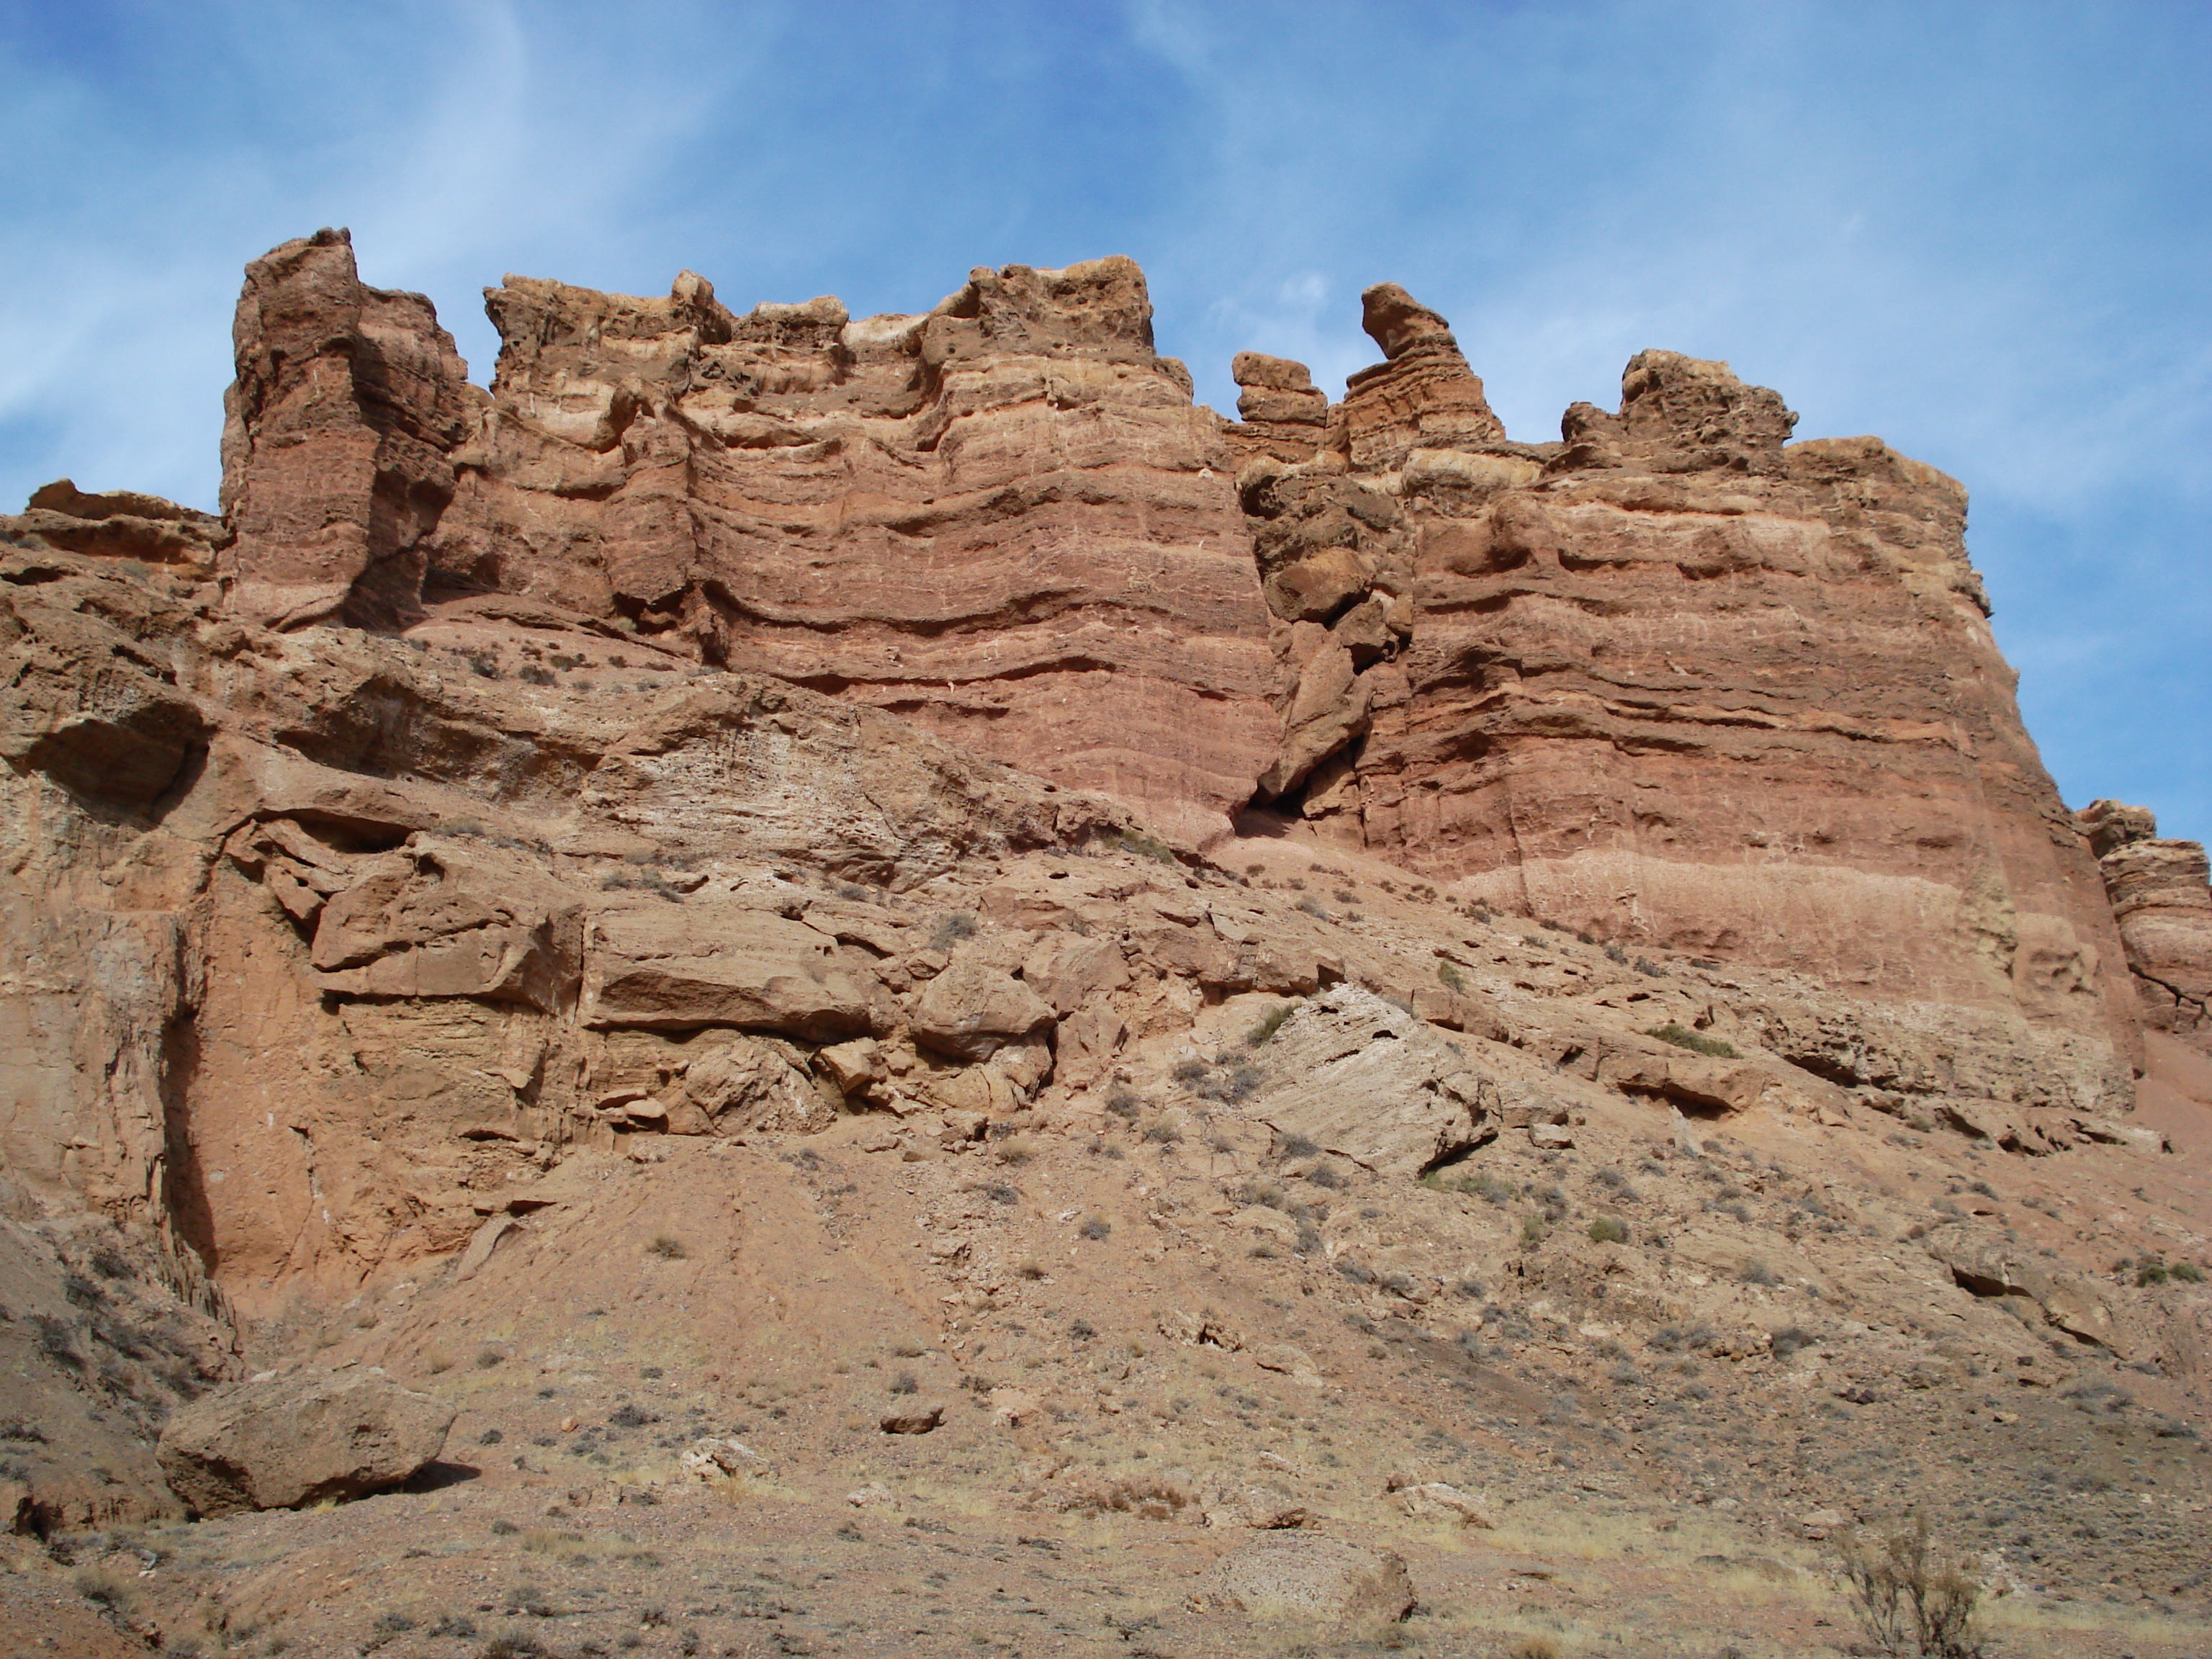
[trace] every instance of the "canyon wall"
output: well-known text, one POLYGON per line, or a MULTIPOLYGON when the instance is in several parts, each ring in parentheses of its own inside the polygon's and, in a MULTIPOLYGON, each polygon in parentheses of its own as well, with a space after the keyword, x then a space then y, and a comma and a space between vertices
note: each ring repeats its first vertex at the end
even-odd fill
POLYGON ((684 272, 665 300, 631 298, 517 276, 486 295, 503 343, 489 398, 470 386, 420 300, 363 288, 341 234, 327 233, 256 261, 239 318, 240 378, 226 450, 226 499, 243 515, 228 566, 235 603, 276 626, 327 617, 401 625, 470 615, 488 594, 529 599, 713 665, 765 673, 892 711, 981 752, 1073 787, 1109 788, 1194 841, 1220 834, 1266 760, 1272 665, 1218 423, 1191 404, 1188 371, 1155 353, 1143 274, 1121 258, 1054 270, 981 269, 928 314, 852 319, 834 298, 731 313, 703 279, 684 272), (319 495, 327 505, 316 535, 275 536, 262 527, 319 495), (283 337, 315 318, 312 343, 283 337))
POLYGON ((1787 442, 1796 418, 1773 392, 1741 383, 1724 365, 1650 350, 1629 363, 1618 412, 1570 408, 1559 443, 1510 442, 1442 319, 1388 284, 1366 295, 1366 325, 1387 359, 1352 377, 1342 404, 1281 404, 1305 371, 1277 360, 1239 359, 1249 421, 1230 430, 1285 678, 1282 746, 1261 789, 1319 835, 1597 938, 1792 967, 1861 994, 2014 1007, 2028 1020, 2110 1034, 2130 1053, 2129 969, 2095 866, 2026 732, 1963 540, 1966 495, 1955 482, 1867 438, 1787 442))
MULTIPOLYGON (((648 301, 514 277, 489 295, 506 344, 492 391, 474 388, 425 301, 362 286, 343 234, 324 232, 254 262, 240 309, 221 520, 142 497, 51 486, 0 529, 8 1083, 0 1132, 13 1212, 81 1204, 164 1231, 189 1294, 206 1273, 264 1298, 301 1275, 337 1283, 464 1243, 581 1141, 812 1126, 854 1100, 982 1114, 1103 1083, 1126 1043, 1178 1030, 1220 999, 1355 980, 1504 1050, 1670 1089, 1685 1060, 1646 1054, 1645 974, 1778 973, 1695 1008, 1778 1010, 1734 1039, 1771 1050, 1765 1081, 1680 1085, 1691 1106, 1946 1100, 1960 1121, 2125 1109, 2141 1022, 2202 1037, 2211 904, 2200 852, 2117 808, 2069 817, 2024 733, 1963 542, 1964 491, 1869 438, 1793 443, 1782 400, 1712 364, 1653 351, 1630 364, 1618 413, 1576 405, 1559 443, 1509 441, 1443 319, 1392 286, 1369 292, 1366 323, 1386 356, 1332 405, 1297 363, 1240 356, 1241 422, 1194 407, 1181 366, 1154 355, 1142 276, 1128 261, 982 271, 927 316, 852 320, 834 300, 730 313, 695 276, 648 301), (1610 947, 1581 1024, 1504 1014, 1454 990, 1453 929, 1496 909, 1610 947), (1235 866, 1267 842, 1364 860, 1434 901, 1435 939, 1245 894, 1235 866), (957 923, 933 895, 1001 860, 1042 854, 1118 859, 1146 874, 1007 890, 957 923)), ((2057 1146, 2063 1127, 2019 1120, 2013 1139, 2057 1146)))

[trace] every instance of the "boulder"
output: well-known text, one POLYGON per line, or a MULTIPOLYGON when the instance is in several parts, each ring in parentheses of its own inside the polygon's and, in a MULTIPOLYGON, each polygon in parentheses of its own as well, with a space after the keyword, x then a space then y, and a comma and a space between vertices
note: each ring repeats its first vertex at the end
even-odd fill
POLYGON ((1287 1529, 1270 1532, 1218 1561, 1207 1576, 1205 1600, 1260 1620, 1302 1622, 1343 1626, 1374 1626, 1398 1622, 1409 1613, 1417 1598, 1403 1559, 1392 1552, 1371 1552, 1336 1539, 1287 1529))
POLYGON ((870 1025, 867 1000, 836 963, 835 939, 805 924, 747 905, 696 900, 681 904, 653 900, 595 913, 587 931, 582 1013, 588 1025, 672 1030, 714 1025, 776 1032, 816 1042, 863 1035, 870 1025))
MULTIPOLYGON (((581 954, 581 905, 528 860, 472 842, 417 835, 405 848, 362 862, 351 885, 332 894, 319 908, 311 953, 319 988, 356 994, 418 997, 464 996, 526 1003, 550 1013, 574 997, 581 954)), ((295 860, 270 858, 264 878, 277 893, 295 860)))
POLYGON ((1404 1486, 1397 1493, 1400 1506, 1410 1519, 1432 1521, 1486 1530, 1495 1528, 1496 1522, 1480 1501, 1447 1482, 1430 1481, 1404 1486))
POLYGON ((1284 1135, 1299 1135, 1376 1171, 1409 1177, 1472 1149, 1495 1132, 1498 1097, 1496 1087, 1474 1073, 1455 1049, 1424 1021, 1363 988, 1346 982, 1298 1005, 1261 1054, 1263 1082, 1246 1109, 1284 1135))
POLYGON ((917 996, 909 1018, 916 1042, 951 1058, 980 1061, 1053 1022, 1054 1009, 1021 981, 973 956, 957 956, 917 996))
POLYGON ((156 1454, 173 1492, 203 1518, 354 1498, 400 1485, 438 1456, 457 1411, 449 1403, 376 1376, 311 1375, 228 1385, 177 1412, 161 1434, 156 1454))
POLYGON ((940 1401, 927 1404, 903 1406, 884 1413, 878 1420, 882 1432, 896 1435, 919 1435, 932 1432, 942 1424, 946 1407, 940 1401))
POLYGON ((2109 1348, 2118 1348, 2112 1306, 2095 1282, 2041 1261, 1993 1238, 1946 1231, 1928 1238, 1929 1252, 1950 1270, 1957 1284, 1980 1297, 2027 1297, 2039 1307, 2048 1322, 2083 1340, 2109 1348))

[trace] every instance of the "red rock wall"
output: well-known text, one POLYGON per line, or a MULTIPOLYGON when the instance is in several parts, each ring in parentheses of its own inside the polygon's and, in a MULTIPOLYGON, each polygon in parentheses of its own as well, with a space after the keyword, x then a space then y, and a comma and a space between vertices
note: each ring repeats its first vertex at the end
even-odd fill
POLYGON ((380 629, 402 625, 414 616, 427 554, 426 542, 453 492, 453 451, 475 421, 482 398, 426 297, 369 288, 360 282, 347 232, 326 230, 281 246, 249 265, 234 330, 237 377, 226 396, 222 508, 235 538, 219 563, 233 611, 256 622, 290 628, 327 620, 380 629))
POLYGON ((1443 319, 1391 284, 1366 295, 1365 325, 1386 353, 1332 408, 1296 363, 1241 356, 1242 424, 1193 408, 1182 367, 1154 353, 1143 276, 1130 261, 983 270, 927 315, 851 319, 835 299, 732 313, 689 272, 660 300, 513 277, 487 297, 504 343, 491 398, 469 388, 425 301, 362 288, 342 234, 326 233, 256 261, 242 301, 224 495, 236 541, 222 557, 234 609, 283 627, 327 617, 445 640, 501 606, 870 703, 1048 780, 1111 791, 1192 840, 1212 839, 1255 790, 1319 832, 1599 936, 1799 969, 1873 995, 2017 1006, 2031 1018, 2102 1027, 2106 994, 2130 986, 2100 881, 2023 729, 1963 541, 1965 492, 1872 439, 1788 443, 1795 416, 1720 365, 1649 351, 1628 366, 1618 412, 1575 405, 1556 444, 1510 442, 1443 319))
POLYGON ((2154 816, 2147 810, 2100 799, 2074 815, 2098 863, 2119 931, 2146 1027, 2170 1032, 2198 1048, 2212 1052, 2212 892, 2205 849, 2200 843, 2158 837, 2154 816))
POLYGON ((1111 790, 1194 838, 1218 837, 1268 758, 1272 669, 1225 446, 1179 364, 1154 355, 1143 276, 1125 258, 1054 270, 985 269, 928 315, 850 319, 835 299, 731 313, 688 273, 666 300, 635 300, 515 277, 488 296, 504 341, 489 419, 462 462, 460 497, 442 526, 431 598, 490 589, 532 596, 691 649, 706 661, 761 672, 881 708, 1060 783, 1111 790))
POLYGON ((1799 969, 1862 994, 2018 1006, 2029 1018, 2101 1030, 2127 978, 2097 873, 2024 729, 1963 541, 1966 495, 1956 483, 1869 438, 1785 443, 1795 417, 1771 391, 1742 385, 1723 365, 1648 351, 1628 366, 1618 414, 1577 404, 1559 444, 1506 442, 1440 319, 1391 288, 1370 295, 1368 325, 1389 360, 1354 377, 1310 460, 1288 461, 1277 428, 1232 433, 1291 692, 1281 758, 1265 782, 1322 835, 1459 883, 1497 905, 1613 940, 1799 969))

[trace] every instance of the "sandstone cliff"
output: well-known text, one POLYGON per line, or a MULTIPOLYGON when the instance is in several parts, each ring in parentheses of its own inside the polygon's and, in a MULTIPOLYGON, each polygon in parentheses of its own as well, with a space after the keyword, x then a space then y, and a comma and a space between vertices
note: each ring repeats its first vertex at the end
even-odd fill
POLYGON ((981 269, 928 314, 852 319, 834 298, 732 313, 702 278, 684 272, 665 300, 629 298, 517 276, 486 295, 503 343, 489 400, 473 389, 421 301, 361 286, 343 235, 326 233, 256 262, 239 316, 240 371, 226 454, 236 605, 282 627, 326 617, 391 626, 460 613, 486 593, 526 597, 703 663, 762 672, 890 710, 974 749, 1072 785, 1112 789, 1194 839, 1218 833, 1264 760, 1270 672, 1224 442, 1178 362, 1155 356, 1143 275, 1125 258, 1054 270, 981 269))
MULTIPOLYGON (((505 344, 492 392, 474 390, 424 301, 362 286, 343 234, 325 232, 254 262, 240 311, 222 517, 54 484, 0 526, 0 1018, 8 1038, 0 1139, 10 1297, 61 1333, 16 1367, 89 1425, 17 1482, 36 1524, 168 1512, 147 1444, 111 1456, 110 1410, 145 1425, 207 1380, 302 1351, 404 1368, 481 1334, 487 1367, 629 1299, 641 1227, 663 1212, 729 1243, 696 1280, 732 1344, 792 1345, 790 1321, 981 1321, 1065 1274, 1070 1308, 1115 1305, 1167 1257, 1242 1312, 1148 1314, 1173 1342, 1222 1352, 1307 1297, 1451 1351, 1451 1320, 1627 1330, 1712 1318, 1729 1363, 1766 1353, 1745 1279, 1770 1251, 1866 1331, 1962 1321, 1991 1364, 2031 1366, 2051 1340, 2196 1376, 2212 1352, 2185 1310, 2130 1301, 2107 1263, 2022 1261, 2002 1222, 2053 1252, 2091 1237, 2072 1210, 1927 1209, 1899 1194, 1923 1170, 2118 1194, 2160 1179, 2202 1079, 2176 1072, 2174 1120, 2125 1122, 2141 1035, 2203 1046, 2211 906, 2201 851, 2110 802, 2068 816, 2022 731, 1963 544, 1964 492, 1870 439, 1787 443, 1794 416, 1720 366, 1652 351, 1629 365, 1620 412, 1570 410, 1562 443, 1511 442, 1443 319, 1387 284, 1366 300, 1381 362, 1333 406, 1296 363, 1240 356, 1241 422, 1193 407, 1181 368, 1153 355, 1142 276, 1126 261, 983 271, 927 316, 851 320, 834 300, 731 313, 696 276, 649 301, 512 277, 489 297, 505 344), (1649 1205, 1651 1257, 1552 1235, 1577 1156, 1606 1162, 1578 1202, 1649 1205), (1142 1254, 1078 1263, 1111 1210, 1142 1254), (1752 1147, 1725 1197, 1701 1194, 1724 1144, 1752 1147), (172 1333, 133 1357, 120 1308, 172 1333), (82 1289, 111 1231, 129 1270, 82 1289)), ((1065 1460, 1028 1484, 1060 1507, 1121 1501, 1065 1460)), ((2183 1249, 2150 1198, 2096 1248, 2183 1249)), ((1009 1384, 977 1398, 1034 1439, 1044 1399, 1009 1384)), ((1255 1366, 1306 1388, 1311 1355, 1254 1340, 1255 1366)), ((1296 1506, 1223 1489, 1191 1512, 1279 1516, 1296 1506)), ((1037 1352, 1038 1389, 1070 1401, 1065 1356, 1037 1352)))
MULTIPOLYGON (((1723 365, 1646 351, 1627 366, 1618 414, 1576 404, 1558 444, 1508 442, 1442 319, 1389 285, 1369 292, 1366 322, 1387 361, 1352 378, 1344 404, 1300 415, 1312 447, 1301 454, 1272 404, 1231 433, 1285 678, 1281 746, 1261 790, 1332 843, 1371 851, 1512 912, 1558 920, 1599 938, 1796 968, 1863 994, 2014 1008, 2027 1025, 2103 1034, 2133 1058, 2125 962, 2094 867, 2023 728, 1963 539, 1966 496, 1954 482, 1866 438, 1786 442, 1796 418, 1772 392, 1743 385, 1723 365)), ((1271 361, 1239 370, 1256 386, 1302 383, 1304 370, 1271 361)))

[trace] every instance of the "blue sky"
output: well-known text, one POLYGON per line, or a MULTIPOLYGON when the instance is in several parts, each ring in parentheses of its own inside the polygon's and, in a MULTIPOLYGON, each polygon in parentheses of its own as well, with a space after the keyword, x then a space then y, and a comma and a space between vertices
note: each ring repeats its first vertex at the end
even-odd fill
POLYGON ((2033 730, 2070 805, 2108 793, 2156 808, 2166 834, 2212 837, 2212 5, 2165 3, 1428 4, 937 0, 933 3, 602 4, 332 0, 278 3, 0 0, 0 507, 56 475, 212 505, 230 314, 244 261, 319 224, 349 224, 369 281, 428 292, 482 380, 495 350, 477 291, 509 270, 653 294, 688 265, 736 306, 836 292, 856 313, 926 308, 979 265, 1131 253, 1150 274, 1162 347, 1190 362, 1203 399, 1230 409, 1227 358, 1245 347, 1303 357, 1330 387, 1376 355, 1357 326, 1360 288, 1395 279, 1448 315, 1516 437, 1550 439, 1569 401, 1616 402, 1621 364, 1647 345, 1723 358, 1801 410, 1800 436, 1874 433, 1960 477, 1974 493, 1971 536, 2033 730))

